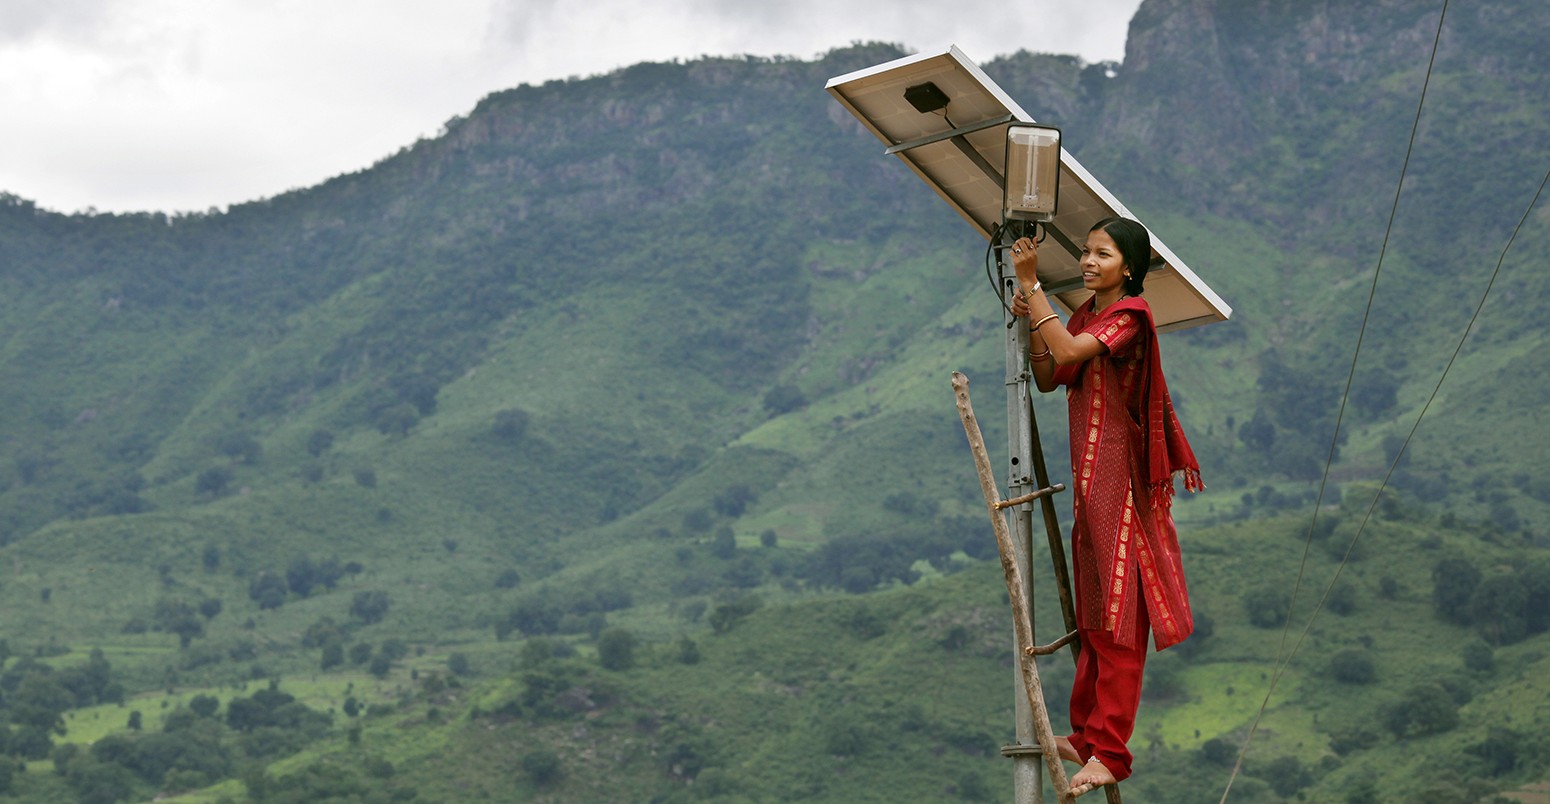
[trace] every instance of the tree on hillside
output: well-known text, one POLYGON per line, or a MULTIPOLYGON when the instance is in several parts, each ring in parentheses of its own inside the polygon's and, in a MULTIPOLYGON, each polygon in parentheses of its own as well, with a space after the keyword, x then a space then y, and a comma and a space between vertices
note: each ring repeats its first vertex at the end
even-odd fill
POLYGON ((220 548, 217 544, 210 542, 205 545, 201 554, 201 561, 204 568, 207 572, 212 572, 219 568, 221 561, 221 552, 220 548))
POLYGON ((193 639, 205 636, 205 625, 194 606, 181 599, 164 599, 157 602, 153 618, 157 630, 175 634, 179 637, 180 647, 187 648, 193 639))
POLYGON ((1369 650, 1352 648, 1339 651, 1331 657, 1329 665, 1329 675, 1340 682, 1354 684, 1368 684, 1376 680, 1376 667, 1369 650))
POLYGON ((1388 729, 1397 737, 1421 736, 1448 732, 1459 724, 1458 705, 1446 688, 1436 682, 1425 682, 1411 687, 1401 699, 1388 705, 1383 712, 1383 721, 1388 729))
POLYGON ((392 602, 387 593, 377 589, 373 589, 368 591, 355 593, 355 597, 350 600, 350 615, 356 617, 368 625, 381 622, 383 617, 387 616, 388 607, 392 602))
POLYGON ((752 594, 741 594, 716 606, 707 620, 715 633, 724 633, 728 631, 763 605, 762 599, 752 594))
POLYGON ((1528 590, 1517 573, 1500 573, 1481 581, 1475 588, 1469 602, 1468 617, 1480 630, 1483 637, 1495 644, 1511 644, 1522 640, 1528 633, 1527 613, 1529 597, 1528 590))
POLYGON ((725 517, 734 518, 742 516, 748 505, 757 500, 757 493, 746 484, 736 484, 716 494, 713 500, 713 506, 718 513, 725 517))
POLYGON ((601 632, 598 641, 598 655, 600 664, 606 669, 615 671, 631 669, 634 665, 634 652, 637 640, 633 633, 625 629, 615 628, 601 632))
POLYGON ((722 525, 716 529, 712 537, 711 546, 711 554, 723 560, 729 560, 735 556, 737 551, 737 545, 733 529, 728 525, 722 525))
POLYGON ((234 478, 232 470, 223 466, 209 467, 200 473, 196 480, 196 491, 200 494, 212 497, 219 497, 225 494, 234 478))
POLYGON ((540 787, 548 787, 557 782, 563 775, 563 767, 560 757, 550 749, 539 747, 526 752, 522 757, 521 764, 523 772, 534 785, 540 787))
POLYGON ((492 431, 497 439, 508 444, 514 444, 521 441, 528 427, 530 416, 527 411, 515 407, 497 412, 495 416, 492 431))
POLYGON ((201 717, 209 718, 214 716, 219 708, 219 699, 209 695, 201 694, 193 697, 189 702, 189 709, 201 717))
POLYGON ((420 416, 419 411, 411 404, 403 403, 388 408, 380 412, 376 417, 374 423, 378 430, 386 435, 394 435, 403 436, 418 423, 420 416))
POLYGON ((1242 601, 1250 623, 1260 628, 1274 628, 1283 625, 1289 615, 1289 598, 1284 591, 1268 586, 1257 586, 1245 594, 1242 601))
POLYGON ((796 385, 782 384, 773 387, 766 393, 763 399, 763 405, 771 414, 780 415, 800 409, 806 405, 807 401, 803 393, 796 385))
POLYGON ((1525 599, 1523 606, 1525 625, 1529 633, 1539 633, 1550 630, 1550 557, 1541 556, 1526 563, 1519 569, 1518 576, 1524 591, 1525 599))
POLYGON ((278 574, 262 570, 249 584, 249 596, 264 610, 277 608, 284 604, 287 592, 287 586, 285 580, 278 574))
POLYGON ((912 568, 924 547, 909 540, 869 533, 836 536, 804 558, 799 574, 811 584, 842 589, 853 594, 862 594, 887 581, 898 580, 909 585, 919 578, 919 573, 912 568))
POLYGON ((262 447, 253 437, 245 433, 238 432, 225 434, 217 441, 217 447, 221 454, 245 464, 251 465, 258 463, 262 456, 262 447))
POLYGON ((1296 756, 1284 755, 1272 760, 1256 774, 1266 780, 1277 794, 1284 798, 1291 798, 1312 782, 1313 778, 1311 773, 1296 756))
POLYGON ((64 727, 63 713, 76 706, 76 698, 61 682, 57 674, 45 665, 37 665, 31 672, 27 672, 7 698, 10 722, 19 726, 30 726, 46 732, 60 730, 64 727))
POLYGON ((307 450, 310 455, 317 457, 331 448, 335 440, 334 434, 329 430, 320 428, 312 431, 307 440, 307 450))
POLYGON ((1439 559, 1433 568, 1432 577, 1434 587, 1432 596, 1435 614, 1443 619, 1462 625, 1469 624, 1471 615, 1470 603, 1482 578, 1480 570, 1466 558, 1455 555, 1439 559))
POLYGON ((328 670, 343 663, 345 658, 344 644, 337 640, 330 640, 323 645, 320 660, 320 669, 328 670))
POLYGON ((1375 420, 1392 410, 1397 403, 1399 389, 1402 383, 1402 377, 1385 363, 1378 363, 1366 366, 1353 377, 1349 395, 1350 401, 1358 413, 1365 419, 1370 421, 1375 420))

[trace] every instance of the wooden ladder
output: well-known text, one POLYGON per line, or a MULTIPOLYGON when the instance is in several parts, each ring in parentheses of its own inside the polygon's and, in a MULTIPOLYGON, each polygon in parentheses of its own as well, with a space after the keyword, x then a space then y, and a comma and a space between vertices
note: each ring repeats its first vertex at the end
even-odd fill
MULTIPOLYGON (((1010 500, 1002 500, 977 419, 972 409, 966 376, 956 370, 952 375, 952 385, 990 516, 1006 581, 1013 619, 1021 681, 1030 707, 1037 746, 1013 746, 1002 753, 1038 753, 1042 755, 1059 803, 1072 804, 1076 798, 1095 789, 1095 784, 1072 788, 1058 753, 1043 694, 1036 657, 1051 654, 1069 645, 1074 655, 1080 648, 1076 627, 1064 549, 1049 497, 1065 489, 1064 484, 1050 484, 1037 440, 1037 428, 1030 422, 1038 490, 1010 500), (1047 645, 1034 644, 1030 602, 1025 592, 1028 587, 1016 557, 1016 549, 1006 521, 1005 509, 1040 500, 1045 508, 1045 522, 1054 561, 1067 634, 1047 645)), ((1109 804, 1121 804, 1118 784, 1103 785, 1109 804)))

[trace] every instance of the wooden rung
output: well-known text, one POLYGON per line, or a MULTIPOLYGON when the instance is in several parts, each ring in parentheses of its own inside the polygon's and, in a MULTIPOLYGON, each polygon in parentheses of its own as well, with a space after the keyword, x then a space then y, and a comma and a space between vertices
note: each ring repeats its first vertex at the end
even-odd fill
POLYGON ((1065 490, 1065 484, 1057 483, 1050 486, 1013 499, 996 502, 995 507, 999 510, 1031 502, 1065 490))
POLYGON ((1026 653, 1033 656, 1043 656, 1052 654, 1076 640, 1078 636, 1078 632, 1074 631, 1065 635, 1051 643, 1043 646, 1031 646, 1024 649, 1026 653))

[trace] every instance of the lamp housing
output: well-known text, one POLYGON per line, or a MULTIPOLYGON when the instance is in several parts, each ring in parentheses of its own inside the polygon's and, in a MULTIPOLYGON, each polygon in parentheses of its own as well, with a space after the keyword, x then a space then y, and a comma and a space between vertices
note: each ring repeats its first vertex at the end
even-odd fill
POLYGON ((1005 145, 1003 219, 1045 222, 1054 220, 1057 208, 1061 162, 1061 131, 1056 127, 1032 124, 1014 123, 1007 128, 1005 145))

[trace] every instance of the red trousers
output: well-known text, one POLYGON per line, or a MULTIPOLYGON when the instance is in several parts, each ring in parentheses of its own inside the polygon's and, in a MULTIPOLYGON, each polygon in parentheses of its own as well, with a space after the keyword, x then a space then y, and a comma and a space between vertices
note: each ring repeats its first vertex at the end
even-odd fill
POLYGON ((1126 744, 1133 732, 1142 690, 1142 677, 1146 656, 1150 624, 1146 606, 1139 593, 1134 596, 1139 610, 1137 617, 1137 646, 1128 648, 1116 644, 1110 631, 1079 629, 1080 649, 1070 703, 1071 743, 1084 763, 1095 755, 1118 781, 1130 776, 1133 757, 1126 744))

